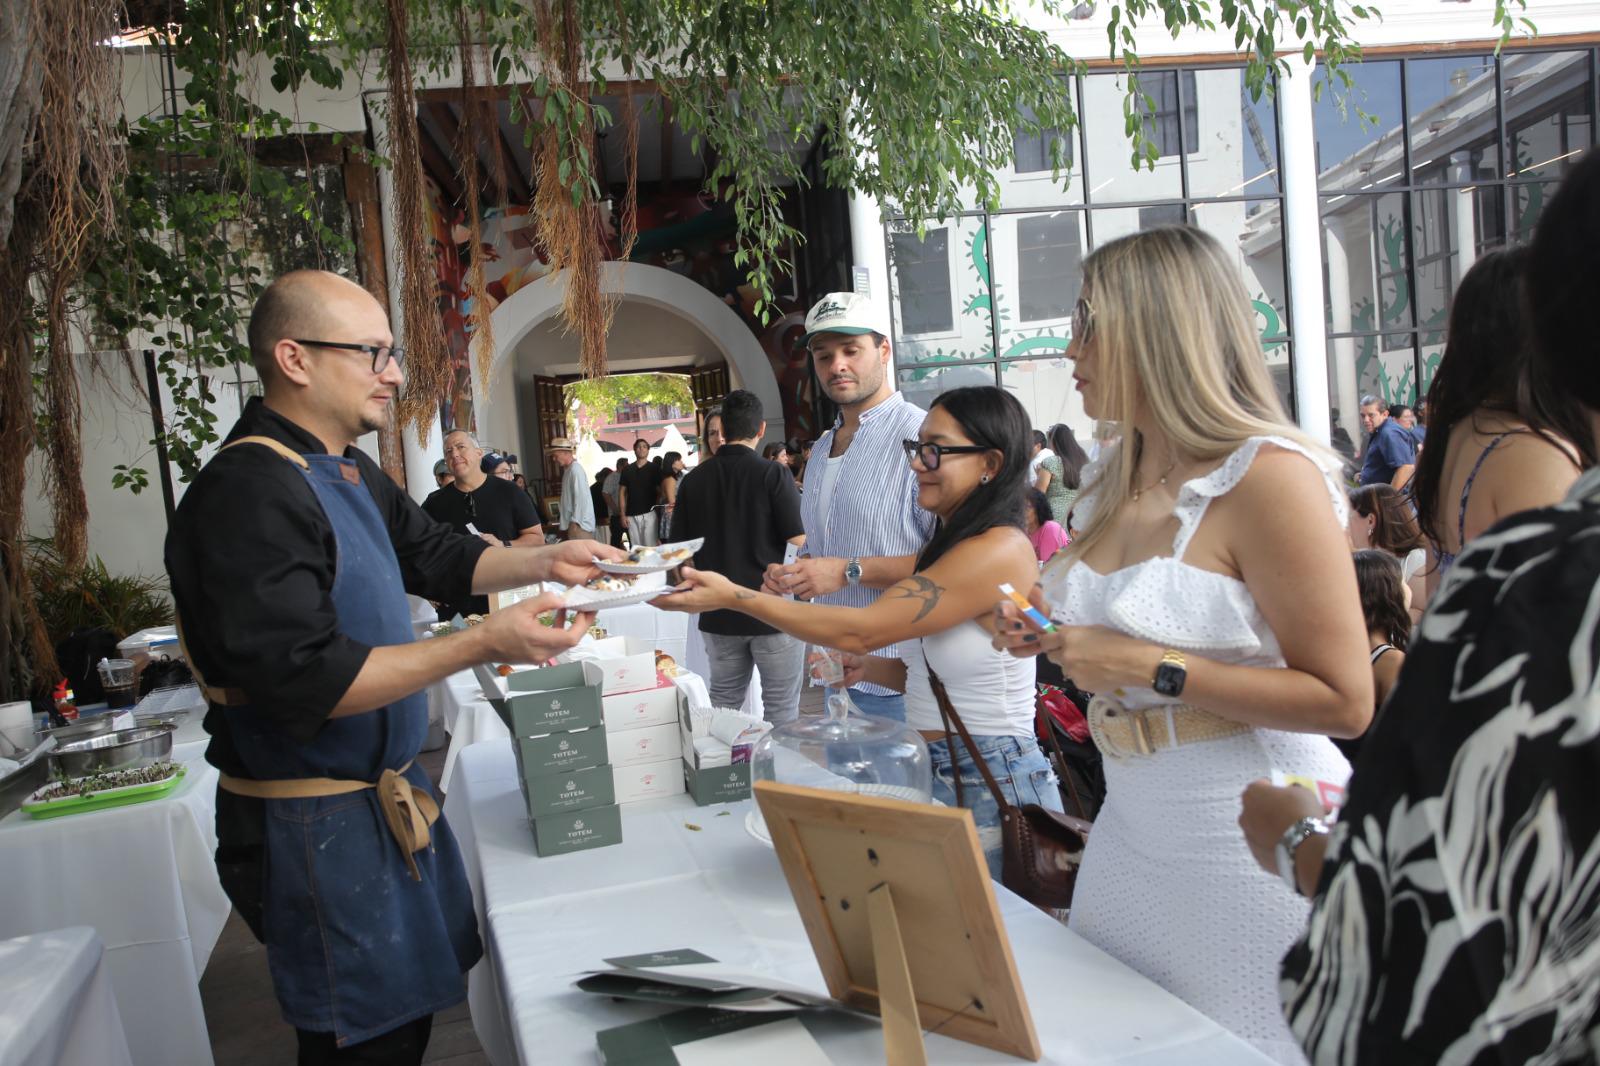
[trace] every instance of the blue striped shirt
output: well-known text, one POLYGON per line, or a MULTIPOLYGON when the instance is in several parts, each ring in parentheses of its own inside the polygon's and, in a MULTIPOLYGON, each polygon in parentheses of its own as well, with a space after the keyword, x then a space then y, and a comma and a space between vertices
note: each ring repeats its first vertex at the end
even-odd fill
MULTIPOLYGON (((932 537, 936 518, 917 504, 916 476, 904 456, 901 441, 917 438, 926 413, 895 390, 885 401, 865 412, 836 473, 828 511, 822 514, 824 471, 839 422, 815 443, 806 471, 801 513, 806 537, 805 554, 814 557, 869 557, 915 555, 932 537)), ((883 590, 849 585, 837 592, 815 598, 815 602, 862 608, 874 602, 883 590)), ((914 642, 883 647, 875 654, 901 658, 915 646, 914 642)), ((864 683, 862 690, 876 694, 890 694, 890 690, 864 683)))

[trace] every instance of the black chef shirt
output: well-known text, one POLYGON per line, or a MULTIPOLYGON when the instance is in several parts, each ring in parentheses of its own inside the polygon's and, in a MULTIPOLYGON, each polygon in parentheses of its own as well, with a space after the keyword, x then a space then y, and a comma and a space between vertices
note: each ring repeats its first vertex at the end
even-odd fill
MULTIPOLYGON (((469 493, 447 484, 428 495, 421 506, 427 515, 461 533, 467 533, 466 526, 469 522, 481 533, 493 534, 504 543, 512 542, 525 530, 542 524, 530 496, 512 482, 489 474, 480 486, 469 493)), ((467 595, 456 600, 446 600, 441 610, 442 617, 448 618, 454 615, 485 614, 488 610, 487 597, 467 595)))
POLYGON ((619 489, 626 488, 625 516, 630 517, 650 512, 656 502, 657 491, 660 481, 660 475, 654 464, 648 463, 641 467, 636 463, 630 463, 620 474, 619 489))
MULTIPOLYGON (((244 445, 221 452, 201 469, 176 510, 165 545, 165 562, 190 661, 210 687, 243 689, 252 709, 293 738, 307 742, 315 736, 365 663, 371 648, 340 633, 331 594, 335 574, 336 542, 332 527, 298 467, 264 446, 244 445)), ((474 568, 487 545, 478 538, 461 535, 429 518, 369 456, 352 447, 343 454, 354 461, 389 530, 406 591, 430 599, 451 600, 469 593, 474 568)), ((228 437, 267 436, 301 453, 326 453, 325 445, 311 434, 252 397, 228 437)), ((218 795, 219 843, 259 843, 261 802, 223 792, 218 795)), ((214 707, 204 723, 212 738, 205 757, 225 774, 249 776, 237 755, 224 715, 214 707)))
MULTIPOLYGON (((767 565, 782 562, 789 539, 803 534, 799 493, 786 467, 762 458, 744 445, 727 444, 680 481, 672 521, 673 540, 706 539, 695 557, 695 568, 718 572, 738 585, 759 590, 767 565)), ((702 632, 726 635, 767 635, 778 631, 740 612, 726 610, 701 613, 698 626, 702 632)))

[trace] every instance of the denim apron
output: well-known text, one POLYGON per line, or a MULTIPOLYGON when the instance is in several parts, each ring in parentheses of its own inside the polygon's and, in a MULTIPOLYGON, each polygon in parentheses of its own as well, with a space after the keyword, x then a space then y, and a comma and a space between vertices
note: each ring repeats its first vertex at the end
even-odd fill
MULTIPOLYGON (((431 845, 412 855, 421 878, 413 880, 404 851, 385 822, 375 789, 341 795, 265 801, 264 932, 272 978, 285 1020, 298 1029, 335 1033, 339 1047, 362 1042, 465 999, 464 974, 483 954, 470 891, 457 843, 442 816, 431 828, 431 845)), ((385 524, 355 462, 341 456, 306 454, 302 473, 333 528, 337 547, 336 575, 331 594, 342 635, 373 647, 407 644, 414 639, 401 573, 385 524)), ((224 707, 241 761, 257 782, 320 777, 375 783, 385 770, 401 770, 417 756, 427 730, 426 695, 419 692, 372 712, 328 719, 310 743, 297 743, 253 714, 248 704, 224 707)), ((426 774, 413 764, 403 774, 409 783, 432 794, 426 774)))

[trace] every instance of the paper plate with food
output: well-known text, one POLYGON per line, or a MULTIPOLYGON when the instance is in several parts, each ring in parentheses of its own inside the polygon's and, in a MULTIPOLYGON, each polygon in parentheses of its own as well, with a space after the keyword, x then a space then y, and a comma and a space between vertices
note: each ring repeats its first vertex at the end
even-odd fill
POLYGON ((618 562, 595 560, 597 567, 607 573, 617 575, 636 575, 663 572, 692 561, 693 555, 704 545, 704 537, 656 546, 643 546, 632 548, 624 561, 618 562))
POLYGON ((677 591, 661 582, 642 583, 627 575, 604 575, 583 585, 569 589, 565 596, 565 606, 570 609, 589 611, 640 604, 677 591))

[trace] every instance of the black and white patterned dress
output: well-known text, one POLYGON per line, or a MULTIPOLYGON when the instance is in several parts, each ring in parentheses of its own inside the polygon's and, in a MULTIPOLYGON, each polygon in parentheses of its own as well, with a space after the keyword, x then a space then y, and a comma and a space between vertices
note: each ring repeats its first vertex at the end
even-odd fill
POLYGON ((1590 1062, 1600 1059, 1600 589, 1600 473, 1587 471, 1561 505, 1512 517, 1473 541, 1448 574, 1427 612, 1384 713, 1366 740, 1345 807, 1332 838, 1308 929, 1283 960, 1281 991, 1290 1025, 1313 1062, 1467 1064, 1590 1062))

